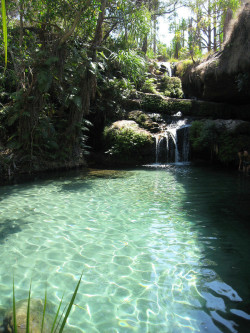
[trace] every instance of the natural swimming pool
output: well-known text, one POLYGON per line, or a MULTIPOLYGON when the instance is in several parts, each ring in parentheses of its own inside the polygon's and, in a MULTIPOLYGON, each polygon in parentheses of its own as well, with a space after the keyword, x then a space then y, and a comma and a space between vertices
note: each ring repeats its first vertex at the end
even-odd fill
POLYGON ((32 278, 32 298, 44 298, 44 292, 47 287, 48 299, 57 306, 64 292, 64 300, 69 300, 82 271, 83 279, 72 312, 68 321, 74 332, 136 332, 143 333, 174 332, 250 332, 250 261, 249 257, 250 215, 250 179, 240 175, 184 165, 169 165, 164 167, 148 167, 129 170, 93 170, 88 173, 81 173, 22 184, 0 187, 0 307, 10 307, 12 298, 12 278, 14 273, 17 299, 27 298, 30 282, 32 278))

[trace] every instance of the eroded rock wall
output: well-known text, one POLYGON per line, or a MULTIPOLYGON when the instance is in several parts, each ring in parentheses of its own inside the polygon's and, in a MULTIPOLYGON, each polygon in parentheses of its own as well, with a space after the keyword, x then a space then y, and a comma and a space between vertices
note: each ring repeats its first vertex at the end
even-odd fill
POLYGON ((248 1, 242 8, 237 19, 233 23, 231 31, 222 51, 216 53, 210 56, 204 61, 198 65, 193 66, 187 70, 182 79, 183 89, 186 97, 194 97, 208 101, 232 103, 235 104, 250 104, 250 2, 248 1))

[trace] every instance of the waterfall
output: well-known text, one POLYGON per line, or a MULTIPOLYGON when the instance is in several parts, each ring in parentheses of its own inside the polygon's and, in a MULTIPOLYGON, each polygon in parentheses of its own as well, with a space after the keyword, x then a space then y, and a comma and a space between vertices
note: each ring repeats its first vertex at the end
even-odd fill
POLYGON ((172 71, 171 66, 169 62, 158 62, 159 69, 167 72, 170 77, 172 76, 172 71))
POLYGON ((157 135, 155 135, 156 145, 156 163, 159 163, 159 156, 160 148, 160 144, 163 138, 163 136, 157 135))
POLYGON ((177 122, 173 122, 169 125, 162 129, 161 133, 155 134, 156 145, 155 152, 156 150, 155 156, 155 160, 156 164, 175 163, 184 162, 188 162, 189 158, 189 129, 190 125, 186 124, 186 120, 178 120, 177 122))

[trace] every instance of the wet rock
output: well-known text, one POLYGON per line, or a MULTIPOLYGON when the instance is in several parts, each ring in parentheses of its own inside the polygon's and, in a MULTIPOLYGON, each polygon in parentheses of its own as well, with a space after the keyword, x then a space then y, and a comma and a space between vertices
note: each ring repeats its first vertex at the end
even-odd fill
POLYGON ((149 132, 155 133, 159 131, 159 125, 157 122, 153 121, 151 117, 149 115, 142 111, 136 110, 129 112, 128 117, 128 119, 133 120, 140 126, 145 129, 151 131, 149 132))
POLYGON ((236 131, 241 124, 241 126, 247 124, 249 124, 250 123, 242 120, 235 120, 231 119, 227 120, 223 119, 216 119, 218 120, 214 120, 215 125, 218 130, 225 130, 231 132, 236 131))

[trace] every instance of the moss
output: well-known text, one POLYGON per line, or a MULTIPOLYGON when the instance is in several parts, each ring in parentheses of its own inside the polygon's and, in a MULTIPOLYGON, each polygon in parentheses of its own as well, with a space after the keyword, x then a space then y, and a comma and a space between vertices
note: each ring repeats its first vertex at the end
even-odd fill
POLYGON ((128 117, 129 120, 133 120, 141 127, 154 133, 159 131, 159 127, 158 123, 153 121, 149 116, 149 115, 139 110, 136 110, 129 112, 128 117))
POLYGON ((150 79, 146 79, 141 89, 142 92, 148 93, 152 93, 156 94, 158 93, 156 89, 155 79, 151 78, 150 79))
POLYGON ((250 124, 241 124, 237 126, 236 130, 232 131, 216 127, 215 121, 209 120, 204 121, 194 121, 190 128, 190 140, 192 148, 196 156, 205 156, 209 159, 216 160, 221 163, 226 165, 235 163, 237 159, 237 152, 243 147, 250 147, 250 132, 243 134, 238 130, 244 128, 245 131, 248 127, 249 129, 250 124))
POLYGON ((190 59, 186 59, 188 60, 185 60, 176 64, 176 76, 180 77, 180 78, 184 75, 187 70, 188 69, 192 67, 193 65, 193 61, 190 59))
POLYGON ((166 97, 178 98, 182 98, 183 96, 182 86, 181 81, 178 77, 170 77, 166 75, 164 75, 160 80, 158 87, 159 91, 163 93, 166 97))
POLYGON ((191 101, 187 100, 170 99, 164 98, 163 97, 159 95, 147 94, 142 94, 141 97, 141 106, 144 111, 153 112, 163 113, 171 115, 179 111, 183 112, 185 114, 190 114, 191 110, 191 101))
POLYGON ((105 127, 104 132, 104 140, 106 149, 108 149, 106 153, 113 156, 122 158, 124 160, 130 160, 132 157, 136 161, 143 160, 143 151, 149 149, 153 143, 153 140, 151 136, 147 131, 140 129, 138 125, 131 121, 129 126, 120 126, 115 123, 111 126, 105 127))
POLYGON ((135 122, 143 127, 145 126, 143 126, 145 122, 150 121, 150 117, 146 114, 143 112, 139 110, 137 110, 129 112, 128 117, 129 120, 134 120, 135 122))

